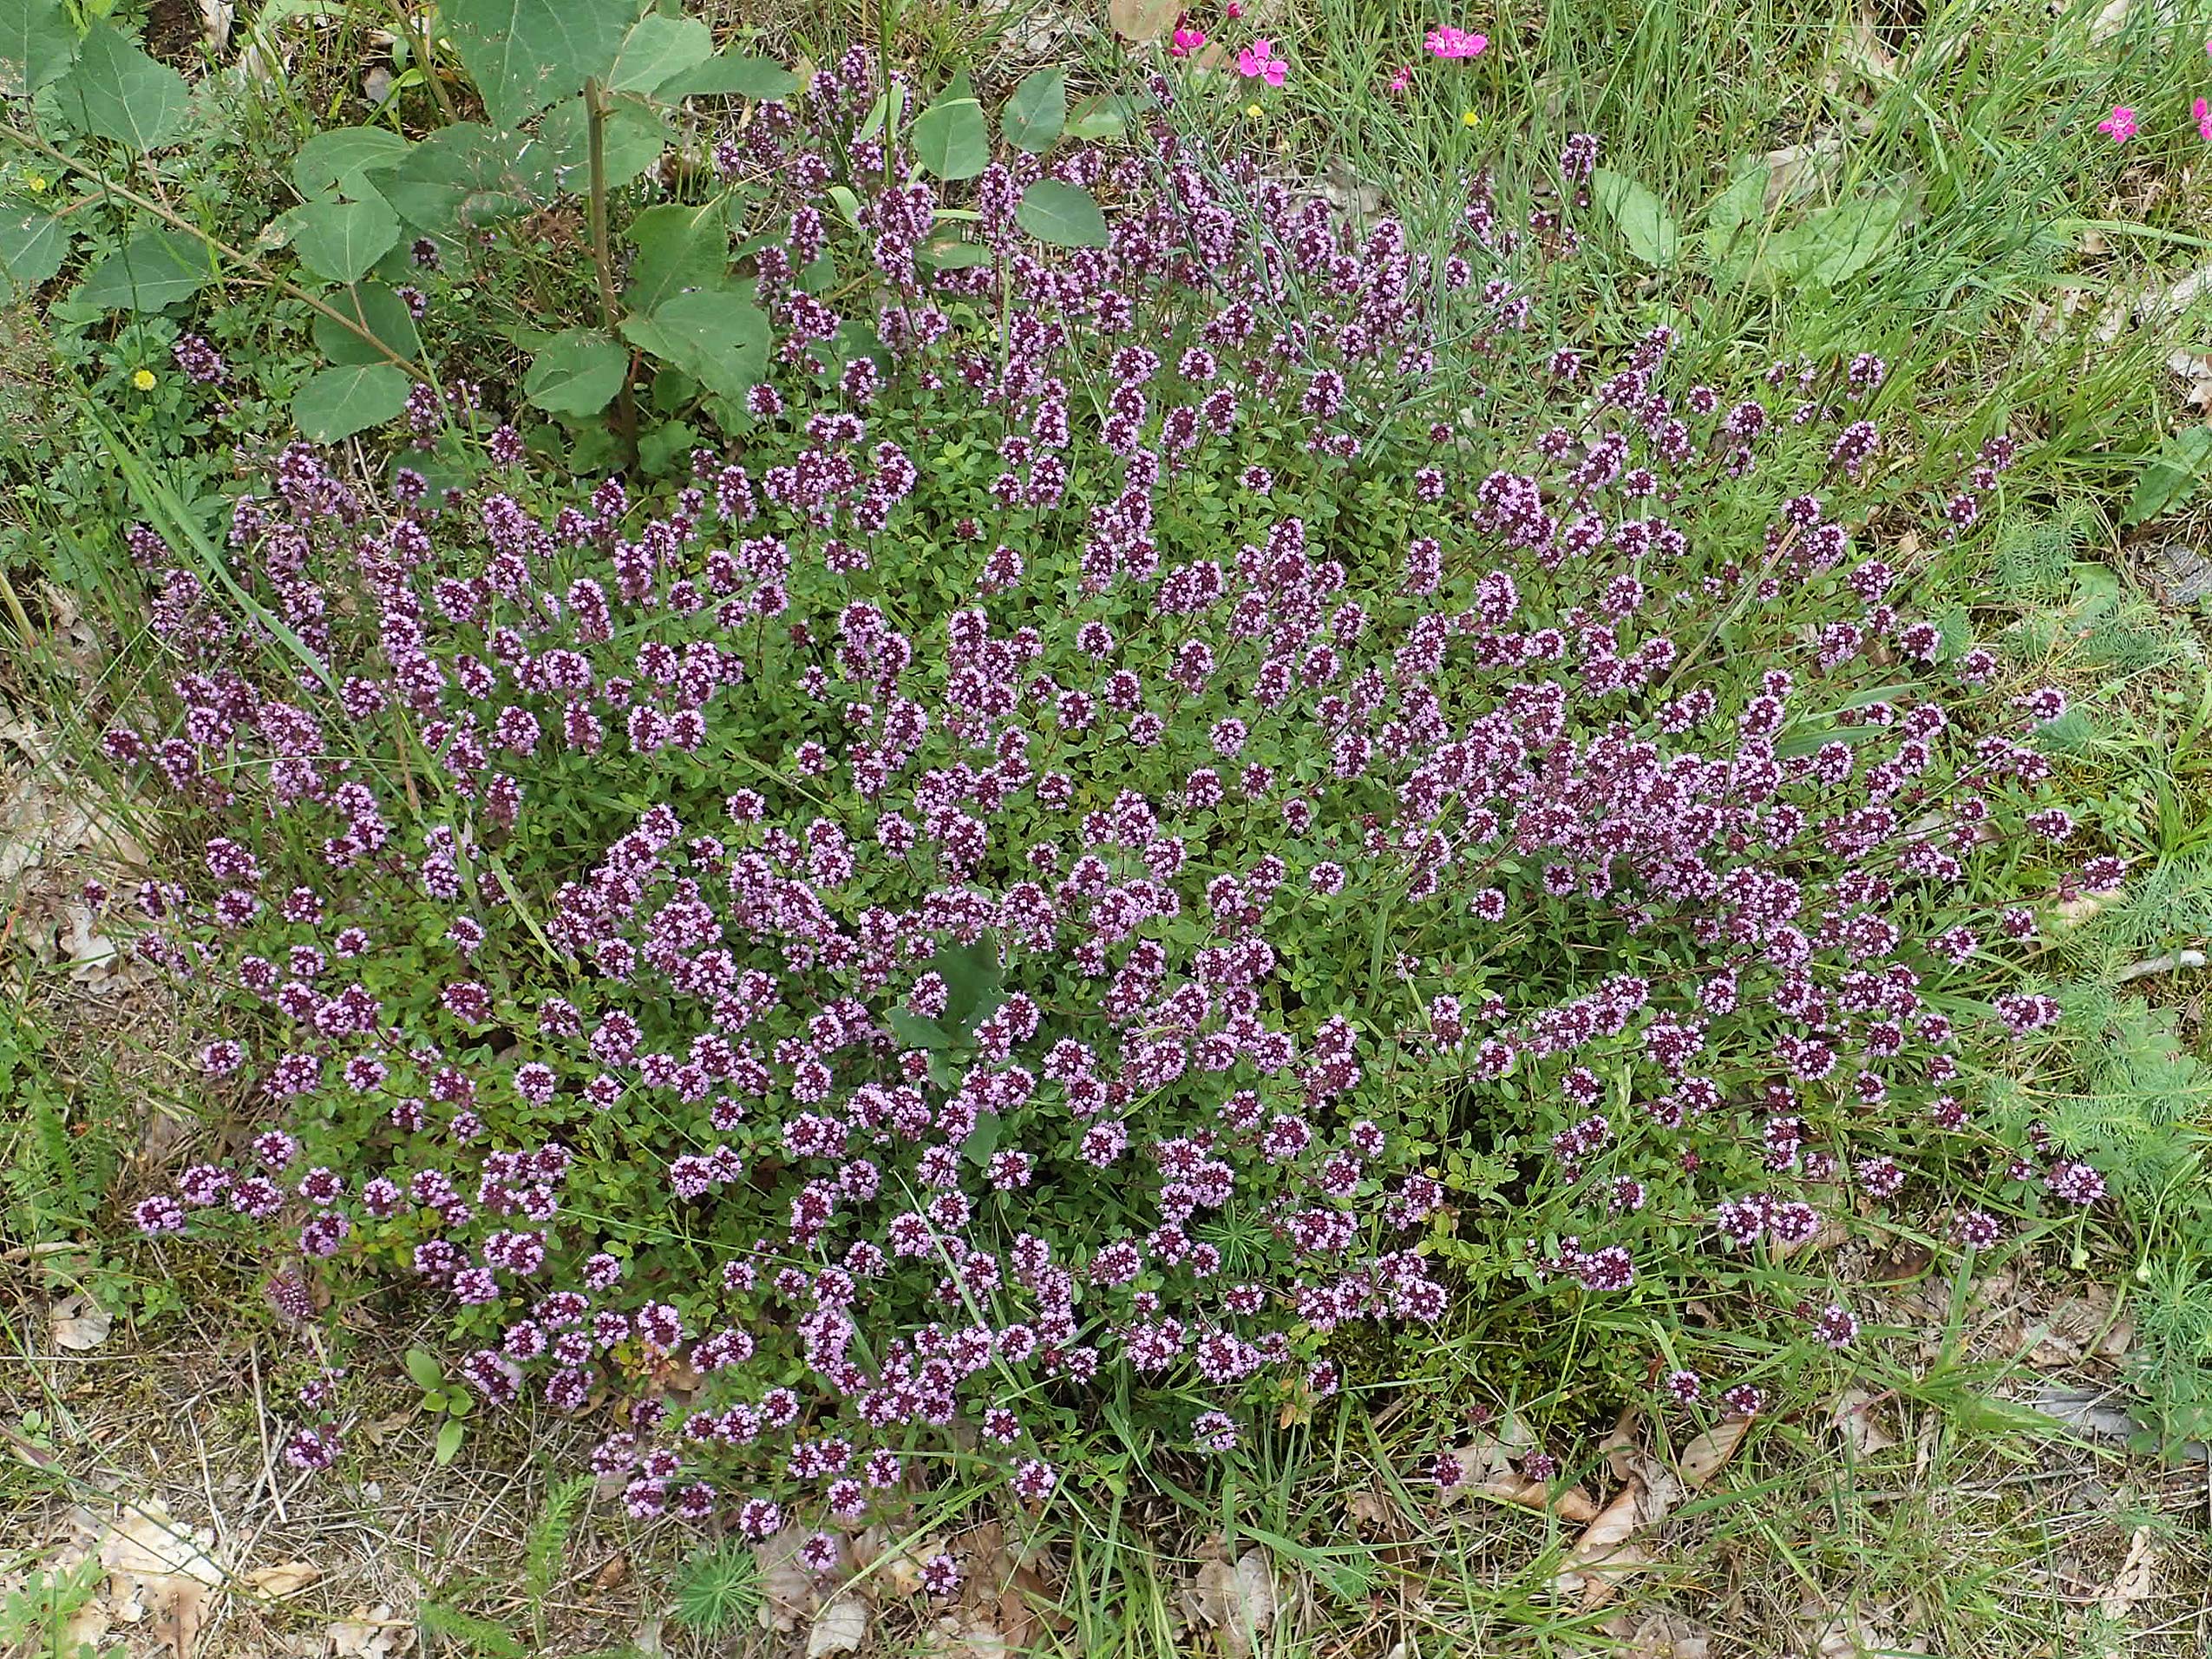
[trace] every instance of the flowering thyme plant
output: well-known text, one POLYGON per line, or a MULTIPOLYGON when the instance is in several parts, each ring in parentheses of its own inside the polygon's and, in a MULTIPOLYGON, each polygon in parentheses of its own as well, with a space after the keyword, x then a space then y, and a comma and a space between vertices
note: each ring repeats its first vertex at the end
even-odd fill
MULTIPOLYGON (((1666 329, 1618 351, 1559 343, 1540 323, 1532 286, 1569 256, 1598 145, 1581 136, 1518 207, 1479 177, 1446 244, 1417 248, 1394 221, 1355 234, 1321 205, 1154 127, 1149 156, 1077 149, 1051 165, 1118 202, 1109 247, 1058 254, 1024 240, 1013 207, 1040 162, 992 166, 972 193, 988 262, 934 272, 915 257, 941 205, 896 154, 846 142, 875 81, 855 60, 730 142, 808 191, 850 149, 882 353, 843 354, 853 318, 801 282, 831 232, 802 200, 750 270, 777 344, 730 451, 703 449, 671 501, 533 474, 513 427, 491 431, 481 487, 381 502, 298 445, 235 507, 226 556, 248 612, 140 530, 176 674, 165 712, 105 739, 217 827, 193 876, 146 886, 144 954, 221 996, 204 1069, 243 1119, 232 1150, 137 1207, 142 1229, 262 1236, 282 1249, 271 1306, 297 1324, 333 1275, 392 1275, 450 1308, 468 1383, 492 1402, 629 1403, 592 1459, 638 1515, 724 1516, 756 1538, 798 1516, 852 1524, 954 1459, 998 1464, 1024 1499, 1046 1499, 1093 1402, 1131 1388, 1152 1424, 1202 1451, 1232 1448, 1258 1402, 1301 1410, 1338 1387, 1338 1334, 1365 1321, 1422 1331, 1448 1313, 1453 1245, 1486 1233, 1522 1280, 1591 1297, 1772 1256, 1850 1216, 1919 1201, 1953 1144, 2079 1204, 2099 1196, 2096 1173, 1961 1099, 1960 1056, 2050 1023, 2048 997, 1978 990, 2032 913, 1978 906, 1967 869, 1992 854, 2027 884, 2110 886, 2112 860, 2070 861, 2032 731, 2064 699, 2000 684, 1999 659, 1899 609, 1909 561, 1867 546, 1870 511, 1970 524, 2012 450, 1993 440, 1955 490, 1881 495, 1880 361, 1779 364, 1748 391, 1671 383, 1666 329), (1476 1128, 1514 1156, 1522 1196, 1496 1223, 1457 1212, 1438 1157, 1476 1128)), ((1849 1343, 1856 1318, 1829 1298, 1803 1310, 1820 1341, 1849 1343)), ((340 1449, 328 1410, 288 1450, 317 1466, 340 1449)), ((1998 1227, 1980 1210, 1955 1220, 1969 1246, 1998 1227)))

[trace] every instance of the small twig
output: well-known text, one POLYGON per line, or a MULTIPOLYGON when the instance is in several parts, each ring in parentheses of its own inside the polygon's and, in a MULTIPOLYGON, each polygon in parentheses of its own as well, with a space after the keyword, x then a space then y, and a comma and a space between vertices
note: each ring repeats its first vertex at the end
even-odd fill
POLYGON ((249 1509, 264 1485, 268 1487, 279 1520, 289 1525, 289 1516, 285 1508, 280 1482, 276 1473, 257 1354, 249 1348, 249 1361, 257 1413, 257 1425, 262 1452, 262 1474, 245 1500, 249 1509))
MULTIPOLYGON (((605 155, 605 96, 599 81, 595 76, 585 82, 584 95, 587 122, 589 170, 588 222, 604 327, 612 337, 617 335, 620 312, 614 281, 608 224, 608 182, 605 155)), ((616 423, 628 457, 637 454, 638 418, 627 364, 616 398, 616 423)))
POLYGON ((2125 983, 2139 978, 2183 969, 2201 968, 2207 966, 2209 959, 2206 951, 2194 948, 2183 948, 2156 957, 2132 963, 2119 969, 2115 976, 2116 982, 2125 983))

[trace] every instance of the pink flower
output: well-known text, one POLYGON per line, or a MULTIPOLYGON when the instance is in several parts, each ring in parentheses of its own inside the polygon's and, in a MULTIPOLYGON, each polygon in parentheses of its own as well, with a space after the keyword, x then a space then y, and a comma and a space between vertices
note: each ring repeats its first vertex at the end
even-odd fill
POLYGON ((1271 87, 1279 87, 1284 83, 1287 67, 1286 62, 1275 56, 1274 43, 1271 37, 1260 37, 1240 52, 1237 65, 1240 75, 1246 78, 1263 78, 1271 87))
POLYGON ((1449 59, 1466 59, 1479 56, 1488 46, 1487 36, 1448 25, 1440 25, 1427 35, 1424 44, 1432 56, 1449 59))
POLYGON ((2115 106, 2109 116, 2098 123, 2098 130, 2109 135, 2116 144, 2123 144, 2138 131, 2135 112, 2129 107, 2115 106))
POLYGON ((1174 30, 1171 39, 1171 55, 1178 58, 1187 56, 1206 43, 1207 36, 1203 30, 1179 26, 1174 30))
POLYGON ((2212 143, 2212 107, 2204 97, 2198 97, 2194 101, 2192 110, 2202 140, 2212 143))
POLYGON ((1404 93, 1410 84, 1412 69, 1411 64, 1403 64, 1398 67, 1388 86, 1388 91, 1394 95, 1404 93))

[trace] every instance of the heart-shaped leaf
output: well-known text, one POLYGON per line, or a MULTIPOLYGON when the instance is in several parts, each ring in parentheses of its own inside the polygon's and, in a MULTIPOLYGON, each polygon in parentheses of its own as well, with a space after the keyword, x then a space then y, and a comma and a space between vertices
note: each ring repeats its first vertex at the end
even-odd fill
POLYGON ((780 64, 762 56, 721 54, 671 77, 654 89, 657 97, 671 102, 691 96, 740 96, 757 100, 776 100, 786 97, 799 88, 800 77, 780 64))
POLYGON ((294 418, 302 434, 312 442, 332 443, 396 418, 404 408, 409 387, 409 377, 397 368, 383 363, 331 367, 319 371, 303 384, 291 402, 294 418))
POLYGON ((989 139, 983 112, 966 74, 961 71, 942 95, 914 120, 908 136, 921 166, 941 179, 954 180, 976 177, 989 165, 989 139))
POLYGON ((642 18, 628 30, 605 82, 610 91, 648 91, 697 67, 713 56, 713 36, 706 24, 694 18, 669 16, 655 12, 642 18))
POLYGON ((156 311, 191 296, 215 276, 206 242, 190 233, 166 226, 141 231, 99 261, 88 274, 75 296, 80 304, 102 310, 156 311))
POLYGON ((688 374, 716 395, 738 399, 765 377, 771 337, 768 319, 755 305, 727 292, 702 290, 678 294, 662 304, 650 317, 634 317, 623 323, 621 333, 633 344, 688 374))
POLYGON ((396 215, 381 196, 371 195, 354 203, 324 200, 311 202, 284 215, 281 221, 290 232, 292 249, 315 273, 336 283, 349 284, 357 281, 399 240, 400 226, 396 215))
POLYGON ((311 136, 295 154, 291 170, 292 180, 303 196, 313 199, 335 187, 349 196, 358 197, 370 188, 369 175, 392 172, 409 149, 408 141, 388 128, 363 127, 343 127, 324 130, 311 136))
POLYGON ((387 364, 394 357, 409 361, 420 353, 421 343, 413 318, 406 304, 389 285, 374 282, 359 284, 328 294, 324 303, 373 338, 368 338, 318 312, 311 328, 317 347, 330 363, 340 365, 387 364))
POLYGON ((510 130, 560 100, 579 92, 586 78, 607 75, 640 9, 632 0, 446 0, 441 12, 462 62, 474 80, 493 127, 510 130))
POLYGON ((679 292, 717 286, 724 278, 728 268, 728 228, 724 200, 717 198, 699 206, 669 204, 648 209, 636 216, 626 233, 637 250, 623 298, 633 312, 651 313, 679 292))
POLYGON ((1027 152, 1040 153, 1049 148, 1061 136, 1068 119, 1066 69, 1056 67, 1034 71, 1018 84, 1000 111, 1001 133, 1009 143, 1027 152))
POLYGON ((144 154, 176 139, 185 127, 190 96, 184 78, 176 69, 158 62, 109 23, 100 20, 85 34, 75 65, 56 83, 55 96, 67 120, 88 134, 116 141, 144 154))
POLYGON ((1103 247, 1109 245, 1109 233, 1103 215, 1090 192, 1057 180, 1044 178, 1030 185, 1017 205, 1016 218, 1022 228, 1038 239, 1054 246, 1070 247, 1103 247))
POLYGON ((569 328, 534 356, 523 384, 529 403, 552 412, 581 417, 601 411, 618 391, 629 368, 630 354, 605 332, 569 328))
POLYGON ((20 204, 0 205, 0 268, 16 283, 27 287, 48 280, 59 271, 68 253, 70 238, 69 229, 54 214, 23 207, 20 204))
POLYGON ((14 95, 27 95, 65 75, 78 50, 78 38, 58 0, 0 0, 0 93, 14 95))
POLYGON ((1613 222, 1633 255, 1645 264, 1662 269, 1673 266, 1679 255, 1681 239, 1679 226, 1657 196, 1638 180, 1609 169, 1597 168, 1593 176, 1594 193, 1599 206, 1613 222))

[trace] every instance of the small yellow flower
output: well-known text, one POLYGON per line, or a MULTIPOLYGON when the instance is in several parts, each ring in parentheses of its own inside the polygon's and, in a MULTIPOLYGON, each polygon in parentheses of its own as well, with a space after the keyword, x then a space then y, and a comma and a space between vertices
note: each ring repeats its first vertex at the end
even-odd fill
POLYGON ((35 193, 42 193, 48 188, 49 181, 45 174, 35 172, 27 178, 26 182, 28 188, 35 193))
POLYGON ((141 368, 132 376, 132 383, 136 389, 141 391, 150 391, 157 385, 157 377, 150 369, 141 368))
POLYGON ((1264 114, 1261 105, 1255 103, 1247 106, 1244 113, 1252 119, 1258 119, 1262 117, 1264 114))
POLYGON ((1470 109, 1463 112, 1460 121, 1463 127, 1472 128, 1479 125, 1480 117, 1477 112, 1470 109))

